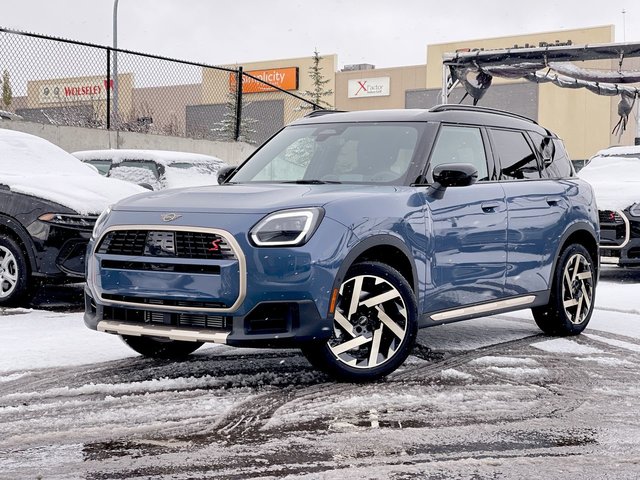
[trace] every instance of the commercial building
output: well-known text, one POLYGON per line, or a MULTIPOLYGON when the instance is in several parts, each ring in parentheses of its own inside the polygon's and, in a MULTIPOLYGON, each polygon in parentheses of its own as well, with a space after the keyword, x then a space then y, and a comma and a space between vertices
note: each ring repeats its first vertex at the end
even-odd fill
MULTIPOLYGON (((349 65, 337 72, 338 58, 336 54, 323 54, 319 65, 322 75, 328 82, 322 89, 333 92, 323 99, 338 110, 428 108, 442 102, 443 54, 464 51, 525 48, 541 46, 606 44, 614 42, 614 27, 609 25, 581 29, 462 41, 426 46, 426 64, 379 69, 369 64, 349 65)), ((160 134, 219 140, 235 89, 236 73, 204 66, 196 81, 176 79, 158 86, 150 84, 145 71, 124 71, 118 75, 118 115, 130 127, 140 124, 141 130, 160 134)), ((568 89, 549 84, 539 84, 520 79, 495 79, 478 105, 508 110, 529 117, 562 136, 573 160, 585 160, 599 150, 614 144, 631 145, 636 135, 635 119, 631 117, 627 130, 619 137, 612 133, 618 121, 618 97, 599 96, 585 89, 568 89)), ((241 66, 246 74, 243 83, 243 119, 245 130, 251 132, 250 144, 258 145, 279 128, 306 113, 309 107, 299 100, 315 87, 308 73, 313 64, 313 55, 307 57, 251 62, 227 67, 236 69, 241 66), (255 77, 279 88, 273 88, 253 79, 255 77)), ((95 118, 96 125, 105 127, 107 88, 112 88, 101 75, 28 81, 27 96, 14 99, 15 111, 26 119, 46 123, 53 118, 60 124, 81 125, 74 118, 95 118)), ((583 62, 579 67, 603 70, 615 70, 621 67, 617 59, 583 62)), ((622 70, 640 70, 640 58, 630 58, 623 61, 622 70)), ((459 103, 466 92, 461 88, 455 88, 447 101, 459 103)))

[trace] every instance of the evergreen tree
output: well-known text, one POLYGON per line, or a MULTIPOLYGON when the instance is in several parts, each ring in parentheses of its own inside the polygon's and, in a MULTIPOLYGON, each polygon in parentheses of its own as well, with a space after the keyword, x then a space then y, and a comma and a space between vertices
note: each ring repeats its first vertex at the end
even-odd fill
MULTIPOLYGON (((316 49, 312 58, 313 62, 308 71, 308 77, 312 80, 313 90, 307 90, 304 94, 312 102, 320 107, 330 109, 334 107, 323 98, 333 95, 333 91, 329 89, 325 89, 327 84, 330 82, 330 79, 325 79, 322 73, 323 68, 319 65, 323 58, 316 49)), ((311 109, 312 105, 301 106, 302 109, 311 109)))
MULTIPOLYGON (((225 106, 225 112, 221 121, 216 123, 214 127, 210 129, 215 135, 215 139, 226 141, 235 141, 236 126, 237 120, 237 102, 238 98, 237 91, 238 86, 236 82, 236 88, 229 91, 227 95, 225 106)), ((251 138, 251 134, 257 131, 251 127, 258 121, 249 117, 246 113, 246 108, 250 103, 245 101, 245 97, 243 94, 242 101, 242 109, 238 141, 254 144, 255 140, 251 138)))
POLYGON ((2 76, 2 101, 5 107, 5 108, 9 108, 12 103, 12 90, 10 81, 10 77, 9 73, 7 69, 5 69, 2 76))

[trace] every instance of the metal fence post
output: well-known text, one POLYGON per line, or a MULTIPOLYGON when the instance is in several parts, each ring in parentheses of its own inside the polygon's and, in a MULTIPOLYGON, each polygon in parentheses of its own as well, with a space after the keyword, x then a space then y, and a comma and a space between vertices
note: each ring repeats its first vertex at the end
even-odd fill
POLYGON ((243 69, 241 65, 237 72, 237 79, 236 86, 237 90, 236 103, 236 120, 234 140, 237 141, 240 137, 241 130, 242 110, 242 102, 243 80, 243 69))
POLYGON ((111 101, 110 88, 111 82, 110 84, 111 78, 111 49, 107 47, 106 51, 107 53, 107 66, 106 73, 107 71, 106 96, 106 126, 107 130, 110 130, 111 122, 111 101))

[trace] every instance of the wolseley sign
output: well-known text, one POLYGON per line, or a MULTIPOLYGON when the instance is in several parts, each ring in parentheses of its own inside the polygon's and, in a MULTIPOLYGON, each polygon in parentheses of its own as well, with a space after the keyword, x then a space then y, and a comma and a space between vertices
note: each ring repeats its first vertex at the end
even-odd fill
MULTIPOLYGON (((39 103, 61 103, 81 101, 87 101, 106 100, 107 96, 107 81, 74 80, 67 82, 58 82, 39 85, 38 94, 39 103)), ((110 88, 113 89, 113 80, 111 80, 110 88)))
MULTIPOLYGON (((252 77, 246 75, 243 78, 243 93, 254 93, 276 91, 271 85, 273 85, 283 90, 298 90, 298 67, 287 67, 285 68, 245 71, 252 77)), ((235 75, 230 75, 230 88, 235 91, 235 75)))
POLYGON ((390 96, 390 77, 376 77, 374 78, 353 79, 348 81, 348 98, 361 98, 365 97, 390 96))

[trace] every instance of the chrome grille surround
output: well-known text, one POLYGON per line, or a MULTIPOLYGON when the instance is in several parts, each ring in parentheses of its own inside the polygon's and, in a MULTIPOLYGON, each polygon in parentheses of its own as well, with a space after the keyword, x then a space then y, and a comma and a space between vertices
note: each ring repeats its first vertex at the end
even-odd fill
MULTIPOLYGON (((106 228, 96 242, 92 252, 92 257, 97 253, 101 255, 111 255, 128 256, 121 250, 117 253, 99 252, 108 235, 113 232, 136 232, 134 238, 138 239, 137 246, 141 245, 139 239, 143 232, 146 239, 146 232, 174 232, 176 238, 179 232, 213 235, 223 240, 218 245, 225 248, 230 254, 228 257, 211 259, 211 260, 230 259, 229 256, 238 262, 239 277, 238 282, 238 297, 230 307, 196 307, 184 305, 169 305, 163 304, 153 305, 154 310, 177 312, 178 311, 230 313, 238 309, 246 297, 247 277, 246 259, 240 246, 233 236, 229 232, 219 229, 202 227, 165 225, 119 225, 106 228)), ((149 300, 137 302, 133 301, 111 300, 100 295, 96 295, 103 304, 111 306, 129 306, 133 308, 150 307, 149 300)), ((94 275, 93 282, 97 286, 97 277, 99 269, 96 265, 92 265, 88 274, 94 275)), ((164 256, 163 259, 194 259, 191 257, 183 257, 179 256, 171 257, 164 256)))

